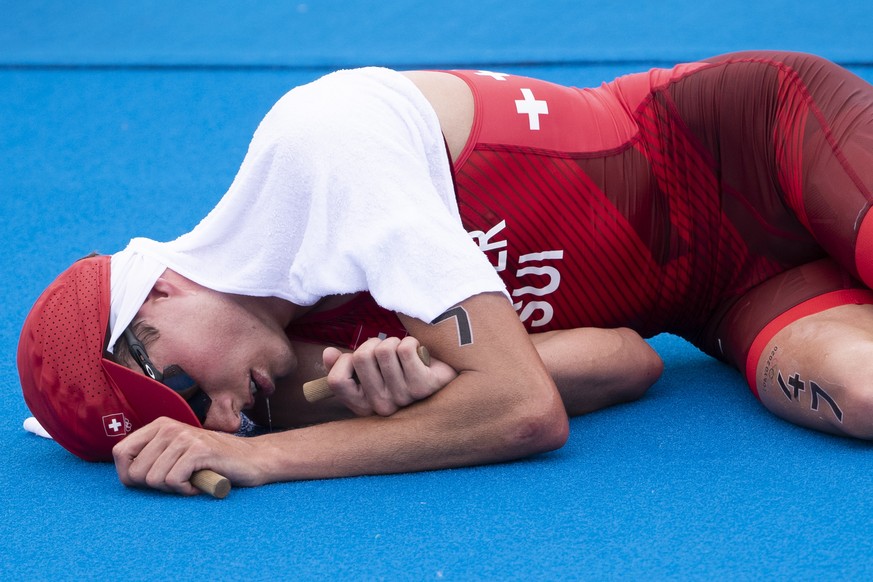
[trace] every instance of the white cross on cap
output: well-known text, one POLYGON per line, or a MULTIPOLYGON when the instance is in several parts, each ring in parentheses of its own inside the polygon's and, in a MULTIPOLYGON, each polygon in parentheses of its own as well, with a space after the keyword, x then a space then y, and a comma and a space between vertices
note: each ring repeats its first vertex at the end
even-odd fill
POLYGON ((123 413, 116 413, 108 415, 102 417, 103 426, 106 436, 113 437, 123 437, 129 432, 131 428, 129 420, 125 417, 123 413))
POLYGON ((536 100, 530 88, 522 88, 521 91, 524 99, 515 101, 518 114, 527 114, 529 118, 530 130, 540 130, 539 115, 548 115, 548 106, 546 100, 536 100))
POLYGON ((505 81, 508 74, 481 70, 474 74, 481 76, 489 76, 499 81, 505 81))

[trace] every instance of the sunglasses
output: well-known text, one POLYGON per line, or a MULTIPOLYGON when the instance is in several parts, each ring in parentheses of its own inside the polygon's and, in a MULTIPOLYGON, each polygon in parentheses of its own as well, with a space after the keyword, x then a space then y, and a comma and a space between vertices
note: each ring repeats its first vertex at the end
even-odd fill
POLYGON ((151 361, 143 345, 129 327, 123 333, 132 356, 146 375, 170 388, 184 399, 189 405, 201 424, 205 422, 206 416, 212 400, 179 365, 170 365, 160 372, 151 361))

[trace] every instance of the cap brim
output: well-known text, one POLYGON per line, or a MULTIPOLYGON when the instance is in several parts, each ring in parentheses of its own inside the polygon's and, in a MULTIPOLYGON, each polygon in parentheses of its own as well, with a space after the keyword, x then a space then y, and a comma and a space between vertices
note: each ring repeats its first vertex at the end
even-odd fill
POLYGON ((168 417, 196 427, 201 427, 201 424, 190 407, 184 399, 170 388, 144 375, 104 358, 102 363, 108 377, 117 391, 121 393, 137 416, 141 427, 161 417, 168 417))

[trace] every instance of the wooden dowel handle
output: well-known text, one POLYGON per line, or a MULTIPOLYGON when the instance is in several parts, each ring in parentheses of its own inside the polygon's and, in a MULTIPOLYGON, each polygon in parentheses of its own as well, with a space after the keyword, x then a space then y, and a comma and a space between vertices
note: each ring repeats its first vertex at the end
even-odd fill
POLYGON ((304 383, 303 388, 304 397, 308 402, 313 403, 333 396, 333 393, 328 384, 327 377, 324 377, 304 383))
POLYGON ((190 482, 201 491, 219 499, 225 498, 231 490, 231 483, 227 478, 209 469, 205 469, 194 472, 190 478, 190 482))
MULTIPOLYGON (((316 402, 334 395, 328 384, 326 376, 318 379, 304 383, 303 388, 304 396, 308 402, 316 402)), ((418 355, 421 360, 426 366, 430 366, 430 356, 428 351, 424 346, 420 346, 417 350, 418 355)))

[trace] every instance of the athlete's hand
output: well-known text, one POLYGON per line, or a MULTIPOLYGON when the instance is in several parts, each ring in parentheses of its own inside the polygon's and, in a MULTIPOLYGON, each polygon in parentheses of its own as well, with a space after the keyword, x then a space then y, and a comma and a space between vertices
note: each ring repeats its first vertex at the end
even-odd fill
POLYGON ((430 396, 445 386, 457 376, 456 371, 441 361, 432 358, 429 367, 423 363, 417 353, 419 341, 410 336, 401 340, 395 337, 383 339, 370 338, 353 353, 344 353, 335 348, 325 348, 322 359, 328 372, 328 383, 335 396, 347 407, 359 416, 378 415, 387 416, 415 402, 430 396), (353 379, 353 373, 357 374, 358 382, 353 379))
POLYGON ((256 438, 241 438, 227 434, 194 427, 168 418, 160 418, 127 436, 113 448, 114 461, 120 481, 126 486, 151 488, 186 495, 194 495, 200 492, 190 482, 191 474, 202 469, 211 469, 228 478, 234 486, 251 486, 265 483, 265 473, 258 459, 264 447, 258 447, 256 438))

